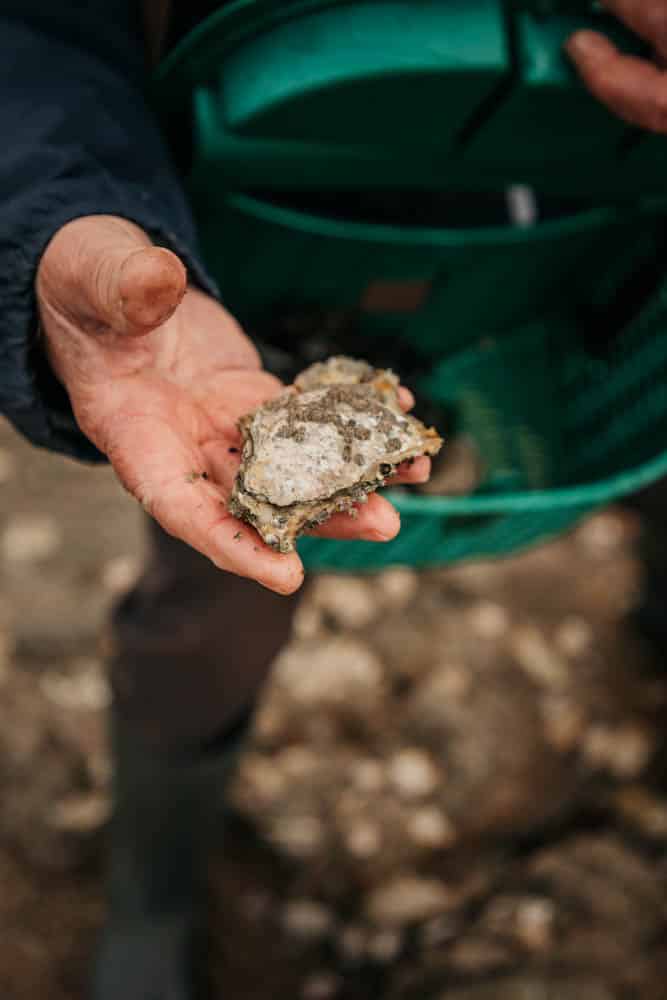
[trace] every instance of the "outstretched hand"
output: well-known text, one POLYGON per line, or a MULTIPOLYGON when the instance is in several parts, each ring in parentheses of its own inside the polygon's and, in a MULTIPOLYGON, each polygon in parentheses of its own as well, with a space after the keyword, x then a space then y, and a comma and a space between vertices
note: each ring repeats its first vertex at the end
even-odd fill
POLYGON ((602 6, 652 47, 654 60, 624 54, 604 35, 588 30, 576 32, 568 41, 567 50, 588 89, 611 110, 629 123, 657 133, 667 134, 667 4, 667 0, 602 0, 602 6))
MULTIPOLYGON (((167 532, 190 544, 222 569, 254 579, 270 589, 287 594, 299 588, 304 572, 297 554, 279 555, 264 544, 254 530, 229 515, 227 503, 239 464, 238 418, 282 390, 281 382, 262 370, 257 352, 230 314, 208 295, 187 286, 185 268, 172 252, 152 246, 146 234, 132 223, 112 216, 89 216, 67 224, 54 237, 44 253, 38 273, 37 290, 45 348, 55 373, 67 389, 79 427, 108 458, 121 482, 167 532)), ((355 519, 338 513, 316 533, 326 537, 387 541, 399 533, 399 516, 387 500, 374 494, 355 519)), ((399 471, 398 482, 422 482, 429 478, 430 461, 423 458, 399 471)), ((400 390, 406 410, 413 402, 407 390, 400 390)))

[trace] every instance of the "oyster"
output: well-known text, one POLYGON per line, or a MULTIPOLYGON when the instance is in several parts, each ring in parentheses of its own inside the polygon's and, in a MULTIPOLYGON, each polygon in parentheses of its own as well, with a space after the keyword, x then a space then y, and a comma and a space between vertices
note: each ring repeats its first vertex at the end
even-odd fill
POLYGON ((324 522, 337 511, 354 512, 355 505, 365 502, 368 494, 382 486, 401 462, 423 454, 436 455, 443 443, 436 431, 425 427, 418 419, 404 414, 398 402, 399 379, 390 371, 376 370, 364 362, 342 357, 335 357, 306 369, 296 380, 293 387, 240 420, 239 425, 243 438, 242 459, 228 508, 237 517, 253 525, 267 544, 282 553, 293 551, 298 535, 324 522))

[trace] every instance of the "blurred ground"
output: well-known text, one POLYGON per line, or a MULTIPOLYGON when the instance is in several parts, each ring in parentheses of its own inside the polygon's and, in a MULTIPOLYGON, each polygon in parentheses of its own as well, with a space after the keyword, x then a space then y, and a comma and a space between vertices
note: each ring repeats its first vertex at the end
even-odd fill
MULTIPOLYGON (((590 520, 570 538, 510 562, 422 574, 394 570, 373 581, 321 579, 299 617, 294 640, 279 662, 233 794, 237 813, 215 868, 212 937, 220 996, 258 1000, 631 1000, 663 1000, 667 978, 667 794, 664 765, 667 676, 623 625, 639 586, 634 548, 639 526, 633 514, 611 512, 590 520)), ((88 957, 103 914, 101 878, 109 774, 104 742, 104 716, 109 697, 102 665, 104 612, 139 570, 141 542, 139 513, 104 470, 80 467, 32 450, 0 424, 0 995, 5 1000, 63 1000, 83 996, 88 957)))

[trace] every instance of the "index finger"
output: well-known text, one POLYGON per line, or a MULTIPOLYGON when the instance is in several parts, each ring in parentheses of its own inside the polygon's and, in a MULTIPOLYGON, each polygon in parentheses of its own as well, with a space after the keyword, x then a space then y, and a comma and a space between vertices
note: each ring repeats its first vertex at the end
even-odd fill
POLYGON ((226 499, 213 483, 203 480, 192 482, 190 474, 174 480, 144 506, 166 531, 176 536, 209 558, 218 568, 256 581, 271 590, 286 595, 295 592, 302 585, 304 574, 302 565, 297 553, 283 554, 276 552, 263 542, 258 533, 247 524, 236 519, 227 509, 226 499))
POLYGON ((303 581, 303 567, 296 553, 283 555, 270 549, 252 528, 233 517, 227 508, 227 495, 206 473, 204 453, 182 438, 168 422, 146 415, 123 420, 106 452, 121 481, 165 531, 183 541, 207 557, 220 569, 249 578, 278 593, 289 594, 297 590, 303 581))
POLYGON ((580 31, 571 36, 565 48, 590 92, 614 113, 631 124, 658 133, 667 133, 667 75, 648 61, 622 53, 605 36, 589 31, 580 31))

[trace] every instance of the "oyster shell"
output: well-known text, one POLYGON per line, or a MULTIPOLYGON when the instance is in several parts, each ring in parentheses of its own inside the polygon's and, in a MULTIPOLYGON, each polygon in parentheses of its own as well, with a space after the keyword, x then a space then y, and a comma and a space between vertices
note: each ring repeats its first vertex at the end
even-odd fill
POLYGON ((398 400, 399 379, 390 371, 376 370, 364 362, 336 356, 309 368, 296 379, 294 387, 239 420, 243 440, 242 459, 228 508, 236 516, 253 525, 267 544, 283 553, 292 551, 299 534, 324 522, 337 511, 354 512, 355 505, 365 502, 368 494, 382 486, 401 462, 423 454, 436 455, 443 443, 436 431, 425 427, 418 419, 404 414, 398 400))

